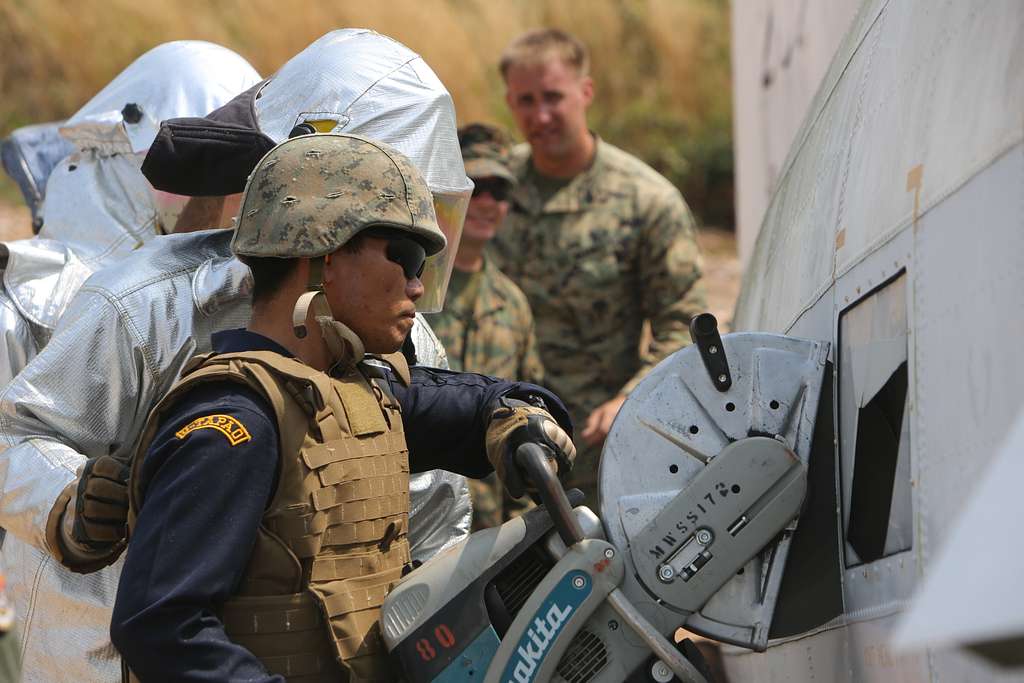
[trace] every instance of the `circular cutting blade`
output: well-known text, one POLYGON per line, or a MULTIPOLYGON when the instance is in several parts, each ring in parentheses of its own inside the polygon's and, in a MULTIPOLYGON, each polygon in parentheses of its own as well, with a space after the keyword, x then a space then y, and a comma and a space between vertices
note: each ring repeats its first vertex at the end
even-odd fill
MULTIPOLYGON (((608 540, 623 550, 729 444, 749 436, 778 436, 807 464, 828 344, 774 335, 744 333, 725 335, 718 353, 725 353, 732 382, 728 389, 720 392, 695 346, 686 347, 659 364, 633 391, 615 420, 603 451, 600 475, 600 509, 608 540)), ((781 543, 755 557, 740 574, 723 586, 698 614, 678 616, 688 627, 715 638, 758 649, 763 648, 788 545, 788 536, 781 543)), ((648 605, 648 610, 671 610, 672 606, 656 604, 637 578, 632 562, 623 588, 632 600, 648 605)))

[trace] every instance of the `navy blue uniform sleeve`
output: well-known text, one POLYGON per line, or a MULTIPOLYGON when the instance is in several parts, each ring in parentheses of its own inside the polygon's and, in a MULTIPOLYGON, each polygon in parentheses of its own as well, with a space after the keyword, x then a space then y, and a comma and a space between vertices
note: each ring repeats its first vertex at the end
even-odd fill
POLYGON ((534 384, 509 381, 483 375, 415 366, 411 368, 412 381, 408 387, 404 386, 393 373, 387 373, 390 386, 402 409, 404 427, 410 455, 410 467, 413 472, 442 469, 481 479, 493 470, 485 454, 485 437, 490 415, 502 396, 521 399, 540 398, 548 411, 571 436, 572 424, 563 402, 550 391, 534 384))
POLYGON ((140 471, 144 500, 129 544, 111 623, 112 640, 138 678, 145 681, 283 683, 284 678, 269 675, 256 657, 245 648, 229 640, 214 609, 236 591, 255 542, 258 525, 276 487, 279 461, 279 441, 272 409, 259 394, 238 384, 217 384, 191 392, 178 403, 179 409, 166 417, 150 447, 140 471))

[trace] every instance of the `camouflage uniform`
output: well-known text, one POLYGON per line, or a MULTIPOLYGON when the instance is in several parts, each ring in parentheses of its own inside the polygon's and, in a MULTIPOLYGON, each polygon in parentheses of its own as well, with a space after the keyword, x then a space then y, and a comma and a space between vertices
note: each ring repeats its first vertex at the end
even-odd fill
MULTIPOLYGON (((453 271, 444 309, 440 313, 427 315, 428 321, 446 350, 451 370, 471 372, 542 384, 543 370, 538 356, 532 312, 523 292, 486 258, 481 272, 471 274, 453 271), (471 284, 467 281, 471 278, 477 279, 471 284)), ((516 500, 509 495, 493 473, 484 480, 468 480, 473 502, 473 530, 497 526, 511 518, 520 515, 532 506, 526 498, 516 500)))
POLYGON ((451 369, 543 384, 543 370, 537 350, 533 316, 524 293, 487 258, 482 269, 479 273, 469 274, 454 270, 444 308, 441 312, 425 316, 447 352, 451 369))
POLYGON ((646 164, 598 138, 594 161, 588 169, 557 188, 533 171, 528 144, 514 148, 510 167, 518 180, 508 221, 492 245, 498 265, 526 294, 535 315, 540 353, 546 372, 546 382, 568 405, 576 428, 578 456, 569 483, 587 492, 588 504, 595 505, 599 448, 586 448, 579 437, 591 411, 620 393, 628 393, 659 361, 689 342, 688 325, 691 317, 705 309, 700 283, 700 258, 692 215, 676 188, 646 164), (639 349, 644 320, 650 320, 652 339, 645 349, 639 349))

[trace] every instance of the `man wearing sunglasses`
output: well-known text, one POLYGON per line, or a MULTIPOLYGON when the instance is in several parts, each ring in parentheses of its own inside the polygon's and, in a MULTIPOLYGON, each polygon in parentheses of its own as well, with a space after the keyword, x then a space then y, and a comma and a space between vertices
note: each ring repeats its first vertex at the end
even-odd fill
POLYGON ((379 608, 390 589, 411 566, 408 537, 408 472, 444 467, 479 478, 495 468, 513 492, 522 495, 522 479, 512 458, 521 442, 540 442, 560 470, 568 469, 574 456, 567 413, 557 397, 536 385, 407 365, 399 351, 413 324, 426 255, 440 252, 447 242, 436 221, 430 189, 411 163, 394 148, 355 136, 320 134, 293 138, 272 149, 255 168, 245 192, 231 250, 251 267, 255 283, 253 314, 247 329, 215 334, 213 354, 196 357, 150 416, 133 462, 130 507, 130 541, 111 626, 112 639, 135 675, 142 681, 394 681, 379 632, 379 608))
MULTIPOLYGON (((475 123, 459 128, 459 141, 467 175, 474 184, 443 310, 427 319, 444 346, 452 369, 539 383, 543 383, 543 371, 537 351, 533 315, 523 292, 487 258, 484 249, 501 228, 509 209, 508 198, 515 181, 507 167, 509 140, 503 131, 492 125, 475 123)), ((496 526, 532 507, 528 499, 517 500, 510 497, 493 477, 469 482, 473 503, 473 530, 496 526)))

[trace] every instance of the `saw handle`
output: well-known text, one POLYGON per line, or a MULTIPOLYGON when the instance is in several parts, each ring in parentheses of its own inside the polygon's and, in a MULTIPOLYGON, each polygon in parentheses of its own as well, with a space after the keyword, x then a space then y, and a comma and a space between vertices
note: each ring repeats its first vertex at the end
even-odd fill
POLYGON ((720 392, 726 392, 732 385, 732 378, 728 362, 717 326, 717 319, 711 313, 702 313, 691 319, 689 328, 691 337, 698 350, 713 385, 720 392))
POLYGON ((540 497, 563 543, 568 548, 584 539, 583 531, 573 511, 565 491, 557 477, 549 468, 548 463, 551 459, 540 444, 529 442, 519 445, 515 455, 515 461, 537 489, 540 497))

